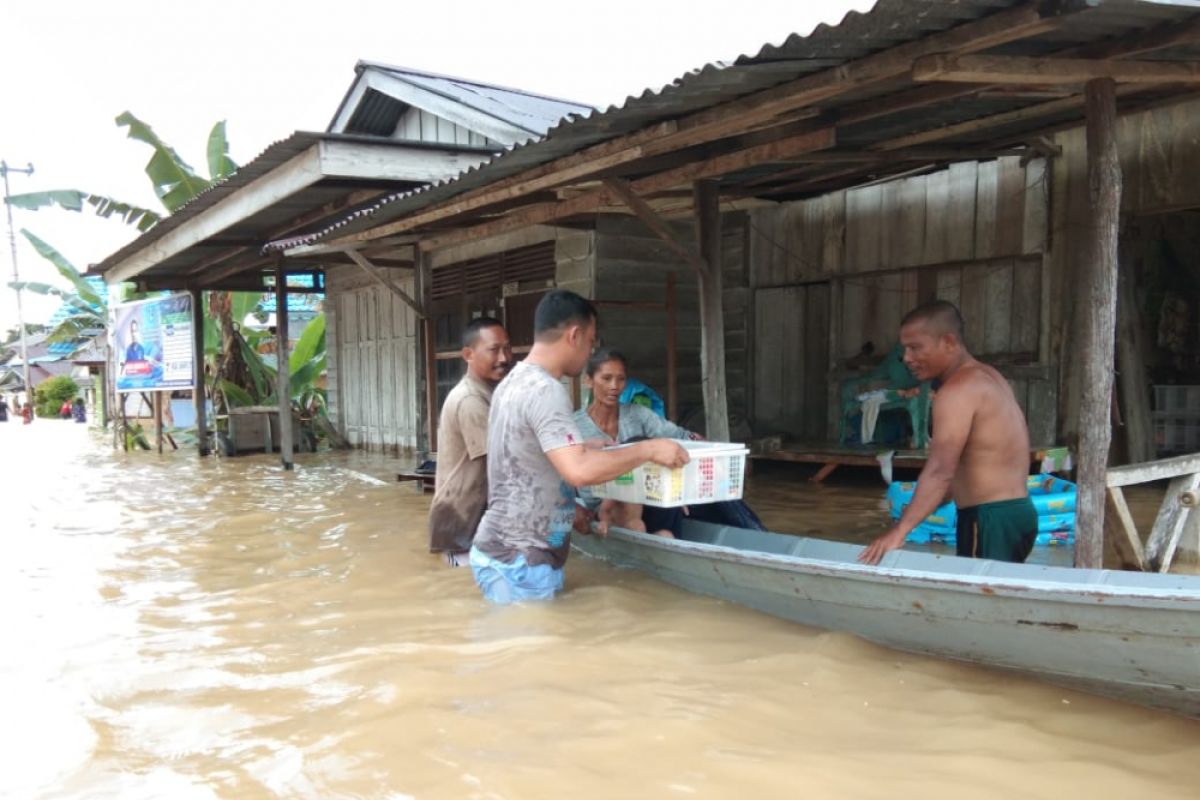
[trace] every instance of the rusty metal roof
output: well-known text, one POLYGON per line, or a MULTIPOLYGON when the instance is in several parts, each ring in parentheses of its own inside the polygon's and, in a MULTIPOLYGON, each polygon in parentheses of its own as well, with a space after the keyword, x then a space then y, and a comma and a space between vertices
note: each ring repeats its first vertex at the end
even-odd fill
MULTIPOLYGON (((597 113, 566 118, 550 129, 542 139, 516 146, 458 177, 387 196, 354 210, 337 221, 290 240, 287 247, 348 235, 395 220, 428 206, 597 144, 666 120, 679 118, 744 96, 832 68, 1026 3, 1019 0, 881 0, 869 13, 850 12, 836 25, 821 25, 806 35, 792 34, 780 45, 764 45, 757 54, 740 56, 731 64, 713 61, 658 90, 650 89, 597 113)), ((993 54, 1040 56, 1195 17, 1197 8, 1168 0, 1049 0, 1037 4, 1049 15, 1073 12, 1069 25, 988 51, 993 54)), ((839 146, 864 148, 878 141, 1028 106, 1030 101, 997 95, 971 97, 838 129, 839 146)), ((835 111, 841 105, 867 102, 900 88, 895 85, 842 96, 821 111, 835 111)), ((1200 60, 1200 48, 1184 47, 1154 53, 1154 59, 1200 60)), ((1082 118, 1082 111, 1065 111, 1052 122, 1065 123, 1082 118)), ((1020 124, 998 132, 1002 137, 1021 133, 1020 124)))

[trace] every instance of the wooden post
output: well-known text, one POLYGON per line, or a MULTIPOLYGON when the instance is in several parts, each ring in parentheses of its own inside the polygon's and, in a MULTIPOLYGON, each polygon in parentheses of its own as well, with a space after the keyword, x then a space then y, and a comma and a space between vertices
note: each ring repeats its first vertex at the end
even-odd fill
POLYGON ((198 455, 202 457, 209 455, 206 417, 206 386, 204 362, 204 328, 205 318, 203 306, 203 292, 198 289, 191 289, 193 349, 193 391, 197 432, 198 455))
POLYGON ((677 314, 676 291, 676 273, 672 271, 667 273, 665 305, 666 309, 667 341, 666 363, 667 379, 667 417, 674 422, 678 423, 677 392, 677 314))
POLYGON ((721 255, 721 225, 717 184, 711 181, 695 181, 693 191, 696 232, 701 257, 707 269, 699 274, 702 380, 706 425, 706 436, 709 440, 721 442, 730 440, 726 387, 721 255))
POLYGON ((284 261, 281 257, 275 264, 277 387, 281 462, 284 470, 293 470, 293 435, 290 393, 291 394, 288 341, 288 318, 286 272, 284 261))
POLYGON ((156 447, 158 453, 162 455, 164 438, 163 433, 163 392, 157 391, 153 393, 153 410, 155 427, 156 447))
POLYGON ((423 357, 422 377, 425 388, 423 406, 423 414, 426 448, 429 453, 436 453, 438 444, 437 437, 438 407, 437 401, 436 330, 432 316, 429 312, 432 286, 432 266, 430 253, 417 246, 415 250, 416 265, 415 274, 415 290, 421 313, 418 341, 423 357))
POLYGON ((1104 77, 1086 83, 1087 155, 1091 225, 1086 239, 1079 296, 1081 319, 1082 394, 1079 416, 1077 532, 1075 550, 1075 567, 1101 569, 1103 560, 1103 539, 1106 493, 1106 472, 1112 432, 1110 422, 1113 375, 1118 263, 1118 234, 1121 187, 1121 174, 1117 139, 1115 82, 1104 77))

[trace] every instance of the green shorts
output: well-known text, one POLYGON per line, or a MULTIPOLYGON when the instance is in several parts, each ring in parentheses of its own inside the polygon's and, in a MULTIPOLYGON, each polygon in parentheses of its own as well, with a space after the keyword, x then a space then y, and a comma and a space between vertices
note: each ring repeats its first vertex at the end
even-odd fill
POLYGON ((1037 512, 1030 498, 1025 497, 982 504, 957 510, 957 555, 965 557, 982 558, 1019 563, 1023 563, 1031 552, 1038 530, 1037 512))

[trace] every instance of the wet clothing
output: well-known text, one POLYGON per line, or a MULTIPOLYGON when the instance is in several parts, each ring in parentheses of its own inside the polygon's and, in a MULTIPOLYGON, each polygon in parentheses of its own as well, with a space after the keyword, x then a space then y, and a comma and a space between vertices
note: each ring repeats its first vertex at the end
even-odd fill
POLYGON ((1023 563, 1031 552, 1038 530, 1037 512, 1030 498, 1024 497, 982 504, 957 510, 957 555, 964 557, 983 558, 1019 563, 1023 563))
POLYGON ((86 406, 82 403, 72 404, 71 413, 76 423, 86 423, 86 406))
POLYGON ((487 505, 487 485, 488 420, 493 390, 491 386, 468 374, 450 392, 442 407, 438 430, 438 453, 434 495, 428 521, 430 552, 465 552, 469 550, 477 527, 487 505))
POLYGON ((494 391, 488 424, 488 507, 478 527, 473 546, 484 555, 505 564, 515 564, 521 556, 530 567, 546 564, 560 568, 566 561, 575 511, 575 490, 563 481, 546 455, 551 450, 582 445, 582 437, 573 418, 570 400, 563 385, 540 366, 525 361, 518 363, 494 391))
POLYGON ((551 600, 563 587, 563 569, 547 563, 530 566, 523 555, 518 555, 512 563, 507 563, 484 554, 477 547, 472 547, 469 554, 470 564, 477 584, 488 601, 499 604, 533 600, 551 600))

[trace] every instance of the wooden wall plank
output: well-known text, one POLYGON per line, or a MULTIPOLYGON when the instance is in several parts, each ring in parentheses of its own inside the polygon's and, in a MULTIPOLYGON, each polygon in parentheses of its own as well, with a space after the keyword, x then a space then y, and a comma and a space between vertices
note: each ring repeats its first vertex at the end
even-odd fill
POLYGON ((828 340, 830 325, 830 288, 828 283, 808 285, 806 292, 805 332, 803 345, 805 352, 803 423, 803 434, 807 440, 818 441, 826 438, 827 428, 826 422, 828 393, 826 389, 829 378, 828 340))
POLYGON ((755 340, 756 344, 755 361, 755 422, 765 429, 771 429, 780 416, 783 390, 781 362, 782 348, 767 343, 778 342, 781 334, 782 321, 777 316, 774 302, 776 290, 762 289, 755 292, 755 340))
POLYGON ((1042 316, 1042 265, 1039 261, 1019 261, 1014 264, 1012 287, 1012 315, 1010 351, 1016 353, 1028 352, 1036 355, 1039 351, 1042 316))
POLYGON ((1016 255, 1022 253, 1025 191, 1025 175, 1018 156, 1009 156, 999 159, 999 168, 996 203, 997 210, 996 233, 996 255, 1016 255))
POLYGON ((1025 254, 1042 253, 1046 248, 1046 236, 1048 228, 1049 178, 1046 161, 1042 159, 1035 159, 1025 167, 1025 189, 1021 252, 1025 254))
POLYGON ((813 198, 800 203, 802 215, 802 231, 800 243, 798 271, 806 278, 812 278, 820 275, 827 269, 823 263, 824 237, 824 201, 820 198, 813 198))
POLYGON ((926 189, 924 176, 916 176, 899 180, 898 208, 896 217, 900 232, 894 238, 897 249, 896 265, 911 266, 923 263, 926 229, 926 189))
POLYGON ((901 251, 901 242, 904 237, 901 196, 902 181, 891 181, 881 185, 880 262, 878 268, 890 268, 904 265, 904 255, 901 251))
POLYGON ((944 261, 965 261, 973 258, 975 249, 974 236, 976 220, 977 166, 973 161, 952 164, 947 171, 948 193, 948 206, 945 218, 946 229, 945 234, 946 248, 944 254, 944 261))
POLYGON ((1010 341, 1012 334, 1013 306, 1013 266, 1010 262, 976 269, 982 271, 982 285, 985 298, 984 315, 983 345, 980 352, 984 354, 1010 353, 1010 341))
POLYGON ((822 220, 822 265, 826 273, 841 272, 844 267, 846 196, 845 191, 839 191, 824 196, 821 200, 823 209, 822 220))
POLYGON ((986 267, 967 267, 962 269, 962 275, 959 288, 960 294, 959 308, 964 319, 965 336, 968 349, 975 354, 982 354, 985 350, 985 320, 988 301, 986 293, 986 267))
POLYGON ((923 255, 920 263, 933 264, 947 262, 947 231, 950 184, 948 172, 943 170, 925 176, 926 196, 926 210, 923 255))
POLYGON ((942 268, 937 271, 937 299, 946 300, 961 308, 961 289, 964 270, 960 267, 942 268))
POLYGON ((784 318, 784 337, 770 345, 779 350, 783 392, 779 400, 780 412, 779 416, 782 426, 789 431, 803 430, 804 408, 806 394, 807 360, 808 353, 805 340, 807 326, 806 287, 795 286, 777 290, 777 313, 784 318))
POLYGON ((878 269, 880 264, 880 252, 882 217, 882 188, 877 185, 847 191, 846 224, 846 268, 848 272, 858 272, 878 269))
POLYGON ((974 243, 974 258, 981 259, 993 257, 996 253, 996 240, 997 196, 999 169, 999 163, 996 159, 979 163, 977 172, 974 243))

